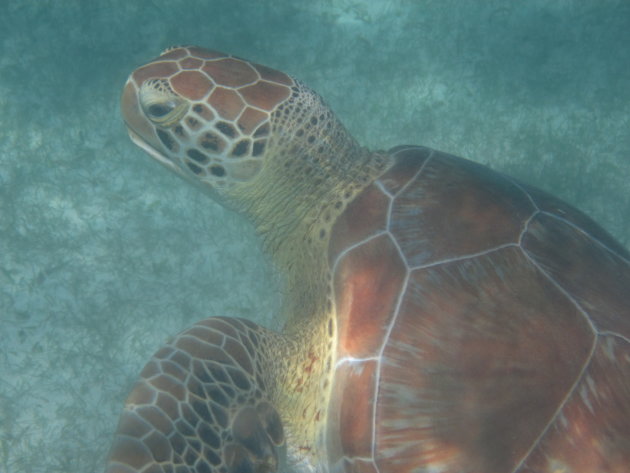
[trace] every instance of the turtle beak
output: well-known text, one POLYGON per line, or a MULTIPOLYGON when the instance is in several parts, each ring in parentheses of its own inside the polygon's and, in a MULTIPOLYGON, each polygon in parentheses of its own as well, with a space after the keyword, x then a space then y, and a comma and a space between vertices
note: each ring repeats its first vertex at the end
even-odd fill
POLYGON ((143 150, 158 162, 166 167, 171 171, 183 176, 181 169, 177 166, 169 159, 144 140, 126 123, 128 133, 131 140, 135 144, 143 150))
POLYGON ((133 143, 137 145, 158 162, 177 174, 183 175, 181 169, 176 165, 165 155, 160 151, 161 145, 156 135, 154 126, 146 117, 141 109, 138 97, 139 86, 131 76, 125 85, 121 98, 121 112, 129 135, 133 143))

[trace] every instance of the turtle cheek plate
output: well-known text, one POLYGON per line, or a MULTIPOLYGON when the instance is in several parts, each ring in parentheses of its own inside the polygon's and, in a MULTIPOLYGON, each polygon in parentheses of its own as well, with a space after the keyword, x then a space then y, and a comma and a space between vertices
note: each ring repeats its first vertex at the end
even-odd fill
POLYGON ((140 136, 132 129, 128 126, 128 133, 133 143, 143 150, 159 163, 177 175, 201 190, 213 199, 225 207, 230 209, 237 210, 230 202, 222 198, 221 193, 216 189, 216 185, 206 179, 201 179, 191 173, 185 170, 151 145, 140 136))

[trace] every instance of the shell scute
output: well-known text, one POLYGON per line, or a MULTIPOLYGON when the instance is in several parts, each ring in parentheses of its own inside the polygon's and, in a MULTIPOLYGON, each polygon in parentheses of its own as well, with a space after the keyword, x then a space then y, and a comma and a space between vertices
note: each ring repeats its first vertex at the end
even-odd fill
POLYGON ((536 210, 528 197, 521 189, 505 179, 497 179, 497 175, 481 165, 435 151, 415 179, 402 190, 393 203, 391 219, 391 230, 398 242, 410 266, 419 266, 457 257, 483 252, 509 243, 517 244, 527 219, 536 210))
POLYGON ((400 295, 406 275, 406 266, 389 235, 381 235, 361 245, 347 253, 340 261, 335 272, 334 286, 338 319, 338 357, 365 358, 378 356, 383 345, 393 320, 395 307, 400 295))
POLYGON ((545 471, 610 472, 624 471, 615 468, 620 465, 630 465, 630 425, 628 421, 630 392, 630 385, 626 382, 630 377, 630 344, 616 336, 607 335, 600 338, 587 371, 573 390, 563 407, 561 414, 556 417, 530 455, 520 471, 524 473, 536 473, 545 471))
POLYGON ((589 217, 582 212, 555 197, 529 185, 518 183, 530 197, 540 211, 550 214, 565 220, 589 235, 611 251, 627 261, 630 261, 630 252, 626 249, 601 227, 589 217))
POLYGON ((375 184, 369 186, 350 203, 342 214, 336 221, 332 230, 329 248, 329 259, 331 267, 341 252, 377 233, 386 230, 388 208, 390 200, 375 184))
POLYGON ((349 361, 341 364, 337 369, 331 399, 328 428, 329 446, 329 456, 331 463, 341 461, 343 457, 349 458, 358 457, 366 458, 371 456, 373 441, 373 420, 374 404, 377 398, 376 382, 378 365, 374 359, 365 361, 349 361))
MULTIPOLYGON (((419 269, 412 272, 404 299, 384 352, 379 388, 377 451, 386 452, 398 448, 407 452, 396 456, 397 465, 405 465, 404 471, 411 471, 436 461, 432 456, 439 453, 440 461, 450 466, 446 471, 512 471, 550 421, 589 360, 595 337, 589 323, 563 293, 548 282, 517 248, 505 248, 489 255, 419 269)), ((392 472, 393 460, 384 457, 379 465, 392 472)))
POLYGON ((630 438, 625 417, 611 418, 627 409, 630 358, 628 343, 630 297, 626 289, 630 273, 624 250, 609 244, 606 233, 579 212, 480 165, 423 148, 400 147, 395 152, 395 163, 351 202, 333 227, 328 259, 334 263, 334 287, 338 330, 337 359, 329 419, 340 419, 331 426, 345 450, 340 453, 330 432, 328 446, 331 463, 355 471, 359 461, 368 470, 377 465, 380 471, 419 471, 429 465, 447 471, 554 471, 555 467, 579 469, 571 456, 581 444, 583 460, 597 471, 610 471, 602 459, 615 456, 610 465, 620 465, 627 459, 617 458, 626 449, 614 443, 630 438), (373 363, 378 386, 371 385, 365 372, 373 363), (356 399, 367 396, 373 412, 356 399), (375 431, 358 433, 356 426, 369 430, 370 422, 375 431), (364 454, 370 441, 374 456, 364 454), (601 449, 587 446, 599 441, 601 449), (375 284, 370 289, 362 280, 375 284))
POLYGON ((523 238, 523 248, 532 259, 583 308, 599 331, 615 331, 630 340, 630 318, 628 312, 630 305, 630 289, 627 284, 630 279, 630 265, 614 253, 607 247, 597 243, 590 235, 566 220, 557 218, 551 215, 542 213, 535 216, 523 238), (613 277, 596 277, 592 275, 616 275, 613 277))
POLYGON ((381 176, 378 180, 391 195, 396 195, 420 170, 423 165, 430 157, 433 151, 428 148, 421 148, 410 146, 399 146, 390 150, 389 154, 396 158, 395 164, 386 172, 381 176))

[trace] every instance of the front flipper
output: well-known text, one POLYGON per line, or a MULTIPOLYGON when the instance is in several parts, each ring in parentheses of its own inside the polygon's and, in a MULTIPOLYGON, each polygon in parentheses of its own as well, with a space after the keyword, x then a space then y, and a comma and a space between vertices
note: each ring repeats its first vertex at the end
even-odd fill
POLYGON ((285 441, 280 415, 270 401, 263 370, 270 365, 265 356, 267 345, 280 342, 280 336, 246 320, 216 317, 201 321, 178 335, 158 351, 144 368, 138 381, 127 399, 108 461, 106 473, 250 473, 265 473, 277 471, 279 462, 278 451, 285 441))

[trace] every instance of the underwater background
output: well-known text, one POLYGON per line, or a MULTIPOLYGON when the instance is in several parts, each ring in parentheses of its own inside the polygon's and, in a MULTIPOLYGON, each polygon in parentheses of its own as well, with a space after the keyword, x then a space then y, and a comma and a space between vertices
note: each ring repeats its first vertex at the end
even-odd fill
POLYGON ((0 0, 0 469, 0 473, 100 472, 125 397, 145 362, 167 338, 197 320, 213 315, 242 316, 276 328, 281 287, 250 225, 157 164, 129 141, 119 113, 119 96, 126 77, 134 69, 171 45, 192 44, 224 51, 291 73, 319 92, 361 143, 383 149, 399 144, 423 144, 473 159, 551 192, 588 213, 626 246, 630 246, 630 3, 626 0, 392 0, 283 0, 175 1, 0 0))

